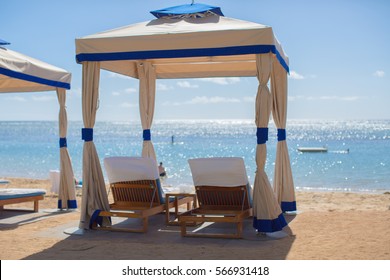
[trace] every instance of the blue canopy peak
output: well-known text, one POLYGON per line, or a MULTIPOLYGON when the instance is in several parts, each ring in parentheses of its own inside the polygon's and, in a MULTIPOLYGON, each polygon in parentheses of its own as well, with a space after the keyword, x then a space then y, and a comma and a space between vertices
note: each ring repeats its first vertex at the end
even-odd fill
POLYGON ((0 38, 0 45, 9 45, 10 43, 6 41, 5 41, 0 38))
POLYGON ((194 18, 204 17, 208 15, 213 14, 224 16, 222 12, 220 7, 212 6, 206 4, 198 3, 192 3, 194 4, 189 4, 170 7, 152 11, 151 12, 155 17, 160 18, 164 17, 173 18, 177 18, 196 17, 194 18))

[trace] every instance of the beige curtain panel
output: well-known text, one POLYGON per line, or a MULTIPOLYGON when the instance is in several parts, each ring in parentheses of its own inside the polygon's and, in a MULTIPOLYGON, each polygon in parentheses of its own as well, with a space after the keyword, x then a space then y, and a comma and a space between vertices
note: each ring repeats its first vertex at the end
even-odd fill
POLYGON ((67 142, 66 140, 68 123, 67 119, 66 102, 66 93, 65 89, 61 88, 56 88, 57 96, 60 108, 59 113, 59 124, 60 146, 60 182, 59 186, 58 207, 60 209, 73 209, 77 208, 77 204, 75 190, 75 183, 74 174, 69 153, 67 147, 67 142))
POLYGON ((268 86, 268 82, 271 74, 272 58, 271 52, 266 54, 261 54, 256 56, 257 70, 257 76, 259 83, 256 99, 255 112, 255 120, 257 128, 257 136, 256 161, 257 169, 254 183, 253 198, 253 224, 258 232, 273 232, 282 230, 287 224, 284 218, 271 186, 267 175, 264 169, 265 167, 267 153, 266 146, 266 142, 268 139, 268 125, 271 112, 272 98, 268 86))
POLYGON ((275 124, 278 129, 278 138, 273 186, 275 194, 283 212, 293 211, 297 211, 296 204, 295 191, 291 167, 286 138, 287 107, 287 74, 284 68, 277 62, 273 64, 271 78, 271 89, 273 100, 273 107, 272 111, 275 124))
POLYGON ((95 124, 96 113, 98 108, 100 67, 99 62, 83 62, 83 69, 82 102, 84 129, 82 131, 82 137, 84 141, 83 154, 83 177, 82 200, 80 222, 79 228, 86 229, 90 228, 93 221, 105 226, 111 225, 109 219, 104 219, 97 221, 95 221, 91 218, 96 216, 96 211, 109 211, 109 204, 103 175, 99 159, 93 139, 93 128, 95 124))

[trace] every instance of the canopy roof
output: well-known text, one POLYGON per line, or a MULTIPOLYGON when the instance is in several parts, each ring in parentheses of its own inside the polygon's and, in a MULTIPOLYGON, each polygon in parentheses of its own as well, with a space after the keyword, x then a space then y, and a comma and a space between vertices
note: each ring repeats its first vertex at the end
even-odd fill
POLYGON ((206 4, 196 3, 191 4, 175 6, 158 10, 152 11, 151 12, 156 18, 167 17, 173 18, 176 17, 180 18, 189 17, 204 17, 211 14, 214 14, 224 16, 220 8, 220 7, 211 6, 206 4))
POLYGON ((135 24, 91 35, 76 39, 76 58, 79 63, 86 61, 101 61, 100 68, 137 78, 138 78, 136 61, 147 60, 151 62, 155 70, 157 78, 177 78, 247 76, 256 76, 256 54, 272 52, 287 72, 289 71, 288 58, 275 36, 271 27, 255 23, 212 14, 201 18, 168 18, 164 17, 149 21, 135 24))
POLYGON ((22 54, 0 46, 0 93, 9 92, 49 91, 59 88, 70 89, 71 74, 62 69, 22 54))

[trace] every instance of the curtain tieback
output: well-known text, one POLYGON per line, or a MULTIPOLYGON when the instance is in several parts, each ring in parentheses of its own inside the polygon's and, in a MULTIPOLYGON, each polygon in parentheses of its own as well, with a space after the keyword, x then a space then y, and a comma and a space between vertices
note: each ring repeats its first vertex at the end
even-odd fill
POLYGON ((67 147, 67 139, 65 138, 59 138, 59 146, 60 148, 67 147))
POLYGON ((277 129, 277 135, 278 141, 285 141, 286 139, 286 129, 277 129))
POLYGON ((143 141, 151 141, 151 133, 150 129, 147 129, 143 130, 143 141))
POLYGON ((256 134, 257 138, 257 144, 265 144, 268 140, 268 127, 259 128, 258 126, 256 134))
POLYGON ((93 129, 91 128, 83 128, 82 131, 82 140, 84 140, 86 142, 93 141, 93 129))

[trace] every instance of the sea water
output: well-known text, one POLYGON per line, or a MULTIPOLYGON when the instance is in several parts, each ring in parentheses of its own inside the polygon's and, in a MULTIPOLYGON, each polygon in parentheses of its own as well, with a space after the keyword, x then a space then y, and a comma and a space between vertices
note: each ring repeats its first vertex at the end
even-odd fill
MULTIPOLYGON (((299 190, 345 191, 360 192, 377 192, 390 191, 390 120, 331 121, 327 120, 289 120, 287 124, 287 142, 295 186, 299 190), (327 153, 299 153, 297 147, 324 147, 329 148, 327 153)), ((256 168, 255 158, 256 144, 256 127, 253 120, 176 120, 164 121, 153 122, 151 131, 158 162, 163 162, 169 177, 164 181, 164 185, 185 188, 192 186, 192 178, 187 159, 203 157, 242 157, 245 162, 250 183, 253 184, 256 168)), ((54 121, 33 122, 23 121, 0 122, 0 177, 20 177, 48 179, 50 170, 59 169, 58 123, 54 121)), ((141 156, 142 144, 142 129, 140 124, 135 122, 97 122, 94 131, 94 140, 101 162, 105 157, 116 156, 141 156)), ((82 122, 69 122, 67 140, 76 179, 82 179, 82 156, 83 142, 81 138, 82 122)), ((275 124, 270 123, 269 138, 267 145, 267 162, 265 168, 272 185, 277 141, 275 124)))

